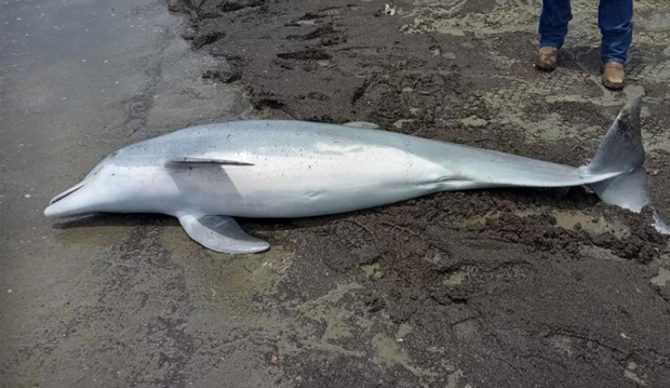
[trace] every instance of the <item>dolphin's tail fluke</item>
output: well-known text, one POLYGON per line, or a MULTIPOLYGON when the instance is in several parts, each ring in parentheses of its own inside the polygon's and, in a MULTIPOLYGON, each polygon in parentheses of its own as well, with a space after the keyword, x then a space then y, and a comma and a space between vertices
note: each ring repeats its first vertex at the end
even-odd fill
POLYGON ((604 202, 622 207, 638 213, 646 206, 650 204, 650 199, 648 193, 646 172, 643 166, 632 171, 607 180, 590 185, 593 190, 604 202))
MULTIPOLYGON (((645 154, 642 142, 640 118, 641 106, 641 97, 637 97, 630 100, 622 109, 598 148, 594 157, 590 164, 584 167, 590 172, 595 174, 620 172, 617 176, 589 185, 604 202, 622 207, 638 213, 646 206, 651 205, 647 183, 647 174, 644 166, 645 154)), ((658 232, 662 234, 670 235, 670 225, 663 221, 657 211, 652 208, 653 225, 658 232)))
POLYGON ((646 172, 644 168, 645 153, 642 143, 640 123, 641 97, 634 97, 622 109, 599 146, 594 157, 591 162, 586 168, 593 174, 620 173, 614 177, 591 185, 596 194, 605 202, 623 207, 635 212, 639 212, 650 202, 648 194, 646 172))
POLYGON ((598 148, 594 157, 586 169, 594 175, 603 174, 620 173, 612 178, 589 185, 604 202, 620 206, 639 213, 650 201, 647 188, 647 179, 644 167, 645 154, 642 142, 640 124, 641 96, 631 100, 623 107, 598 148))
POLYGON ((599 173, 626 171, 632 170, 643 165, 645 158, 645 152, 642 144, 640 118, 641 106, 641 97, 635 97, 628 102, 621 110, 597 150, 596 153, 588 167, 591 171, 599 173))

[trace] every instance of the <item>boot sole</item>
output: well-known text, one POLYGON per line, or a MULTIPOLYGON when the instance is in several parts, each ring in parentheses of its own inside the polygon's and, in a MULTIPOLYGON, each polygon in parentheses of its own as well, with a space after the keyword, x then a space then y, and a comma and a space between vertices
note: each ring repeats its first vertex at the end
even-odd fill
POLYGON ((543 64, 536 62, 535 65, 536 68, 540 70, 549 72, 555 70, 557 66, 557 63, 550 65, 543 64))
POLYGON ((625 83, 617 84, 619 83, 612 83, 605 80, 602 80, 602 84, 608 89, 614 91, 619 91, 623 89, 625 85, 625 83))

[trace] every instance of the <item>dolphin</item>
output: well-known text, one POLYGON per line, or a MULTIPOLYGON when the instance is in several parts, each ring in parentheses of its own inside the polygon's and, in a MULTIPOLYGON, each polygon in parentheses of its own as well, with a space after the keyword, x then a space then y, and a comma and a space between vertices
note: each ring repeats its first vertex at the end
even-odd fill
POLYGON ((605 202, 638 212, 650 202, 643 163, 645 158, 640 131, 640 98, 634 98, 625 105, 608 131, 590 163, 577 168, 495 151, 448 143, 377 129, 374 124, 358 122, 341 125, 287 120, 257 120, 225 122, 191 127, 130 145, 111 154, 101 162, 78 184, 53 198, 43 213, 48 217, 69 217, 98 212, 143 213, 162 213, 176 217, 188 235, 195 241, 212 250, 231 254, 260 252, 269 248, 269 243, 244 232, 233 218, 290 218, 326 215, 385 205, 436 192, 501 187, 551 187, 588 186, 605 202))

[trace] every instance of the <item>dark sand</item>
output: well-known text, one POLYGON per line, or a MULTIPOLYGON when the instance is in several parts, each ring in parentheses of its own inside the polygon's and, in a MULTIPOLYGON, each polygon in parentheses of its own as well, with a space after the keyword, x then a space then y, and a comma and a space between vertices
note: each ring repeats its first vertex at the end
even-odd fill
POLYGON ((574 19, 558 70, 550 74, 538 72, 531 65, 536 46, 537 0, 500 1, 424 0, 390 2, 323 0, 167 1, 174 17, 168 17, 164 1, 70 2, 35 0, 31 3, 5 3, 0 14, 2 83, 1 194, 0 387, 150 386, 155 387, 534 387, 667 387, 670 380, 670 246, 648 226, 648 214, 637 215, 604 204, 586 190, 494 190, 445 193, 362 212, 300 220, 240 220, 245 229, 273 243, 270 251, 259 255, 231 256, 211 252, 188 239, 174 218, 151 215, 101 215, 65 223, 45 219, 41 213, 49 198, 78 181, 98 160, 124 145, 194 124, 244 117, 287 118, 332 122, 371 121, 391 130, 575 165, 587 162, 622 104, 631 96, 644 94, 643 126, 651 191, 658 210, 670 220, 670 49, 670 4, 665 0, 636 1, 636 29, 626 90, 615 94, 600 87, 596 7, 591 0, 573 0, 574 19))
MULTIPOLYGON (((247 223, 246 227, 298 253, 274 292, 259 294, 257 303, 270 304, 280 320, 295 313, 293 306, 333 298, 320 314, 305 317, 306 328, 295 328, 276 348, 271 362, 286 375, 281 381, 301 386, 469 386, 476 387, 525 386, 663 386, 670 381, 670 291, 649 281, 668 260, 668 244, 647 225, 648 216, 635 215, 600 203, 596 197, 582 188, 567 190, 496 190, 444 193, 391 206, 341 216, 300 221, 247 223), (302 346, 306 336, 324 346, 302 346)), ((398 1, 233 1, 173 1, 171 9, 189 15, 183 36, 197 49, 221 60, 205 75, 223 83, 242 82, 254 106, 262 116, 332 122, 371 121, 391 130, 575 165, 587 162, 624 100, 631 95, 645 94, 644 127, 649 154, 648 167, 655 204, 667 219, 670 212, 670 169, 668 103, 669 52, 660 42, 670 31, 654 24, 659 12, 669 16, 667 3, 651 2, 637 8, 638 29, 629 70, 629 87, 622 93, 609 93, 598 84, 598 37, 593 10, 578 1, 569 43, 561 57, 561 67, 551 74, 535 71, 531 65, 535 47, 536 4, 499 6, 489 1, 398 1)))

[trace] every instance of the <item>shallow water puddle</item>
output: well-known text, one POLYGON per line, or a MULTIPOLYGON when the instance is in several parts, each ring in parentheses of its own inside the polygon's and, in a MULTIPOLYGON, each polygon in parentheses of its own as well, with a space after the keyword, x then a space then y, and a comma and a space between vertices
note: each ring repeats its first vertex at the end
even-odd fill
POLYGON ((604 233, 611 233, 619 239, 628 236, 630 232, 629 228, 625 225, 615 220, 611 221, 607 221, 604 217, 600 216, 596 217, 582 212, 567 212, 555 211, 551 213, 556 220, 556 225, 565 229, 577 230, 580 229, 585 231, 591 235, 598 235, 604 233))
POLYGON ((660 267, 659 266, 658 275, 650 279, 650 282, 655 285, 661 287, 668 285, 670 282, 670 270, 666 268, 660 267))
POLYGON ((429 370, 414 366, 414 362, 405 351, 401 348, 396 340, 382 334, 377 334, 372 340, 376 355, 377 360, 383 365, 388 368, 398 365, 404 368, 416 376, 435 376, 436 374, 429 370))
MULTIPOLYGON (((580 211, 569 211, 553 210, 548 213, 556 220, 556 226, 569 230, 583 230, 589 234, 594 236, 606 233, 611 233, 616 237, 620 239, 628 236, 630 233, 629 227, 617 220, 608 220, 601 216, 596 216, 580 211)), ((480 226, 500 218, 503 214, 497 211, 481 215, 473 216, 462 221, 459 226, 466 227, 480 226)), ((517 216, 524 217, 545 214, 542 208, 541 209, 527 210, 515 212, 517 216)))

